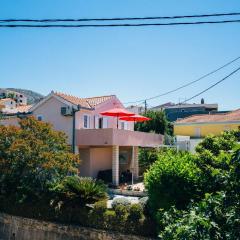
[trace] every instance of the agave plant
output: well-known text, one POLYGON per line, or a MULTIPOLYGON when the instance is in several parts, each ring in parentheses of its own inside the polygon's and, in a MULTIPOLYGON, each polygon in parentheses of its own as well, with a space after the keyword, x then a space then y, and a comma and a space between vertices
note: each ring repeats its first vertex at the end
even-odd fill
POLYGON ((87 204, 92 204, 96 202, 107 198, 106 188, 105 184, 101 181, 100 181, 87 177, 71 176, 67 176, 59 183, 54 187, 52 189, 54 193, 54 194, 58 201, 62 201, 65 204, 71 204, 71 206, 84 206, 87 204))

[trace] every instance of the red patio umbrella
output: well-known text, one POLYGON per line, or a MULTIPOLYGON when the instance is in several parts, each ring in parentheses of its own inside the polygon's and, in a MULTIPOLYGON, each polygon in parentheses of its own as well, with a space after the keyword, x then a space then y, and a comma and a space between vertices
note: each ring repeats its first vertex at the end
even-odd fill
POLYGON ((124 117, 136 115, 133 113, 128 111, 123 108, 115 108, 99 113, 104 116, 108 116, 117 117, 117 129, 118 127, 118 121, 119 117, 124 117))
POLYGON ((121 117, 120 120, 129 121, 138 122, 142 122, 151 120, 152 119, 144 116, 138 115, 136 113, 136 115, 121 117))

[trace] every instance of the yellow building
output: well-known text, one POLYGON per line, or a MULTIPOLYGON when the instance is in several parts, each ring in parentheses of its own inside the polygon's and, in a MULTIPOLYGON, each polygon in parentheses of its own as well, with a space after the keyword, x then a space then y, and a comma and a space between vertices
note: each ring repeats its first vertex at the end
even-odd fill
POLYGON ((205 115, 206 114, 199 115, 194 115, 183 119, 177 120, 174 124, 174 133, 177 137, 177 135, 184 136, 190 136, 190 138, 202 138, 209 134, 218 135, 222 132, 228 130, 238 129, 240 126, 240 109, 224 114, 213 114, 205 115))

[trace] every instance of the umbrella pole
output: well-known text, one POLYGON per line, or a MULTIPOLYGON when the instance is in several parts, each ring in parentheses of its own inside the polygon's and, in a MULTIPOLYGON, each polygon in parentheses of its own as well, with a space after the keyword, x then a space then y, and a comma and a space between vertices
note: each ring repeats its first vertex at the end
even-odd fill
POLYGON ((117 130, 118 128, 119 121, 118 116, 117 117, 117 130))

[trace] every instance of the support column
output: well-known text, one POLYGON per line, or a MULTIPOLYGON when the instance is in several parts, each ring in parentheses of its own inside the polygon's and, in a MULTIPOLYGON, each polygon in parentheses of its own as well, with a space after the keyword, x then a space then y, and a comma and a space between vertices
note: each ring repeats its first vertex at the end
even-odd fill
POLYGON ((132 156, 133 170, 133 176, 135 180, 137 180, 139 176, 139 161, 138 157, 139 153, 139 148, 137 146, 133 146, 132 152, 132 156))
POLYGON ((112 149, 112 183, 115 185, 119 185, 119 146, 113 146, 112 149))

